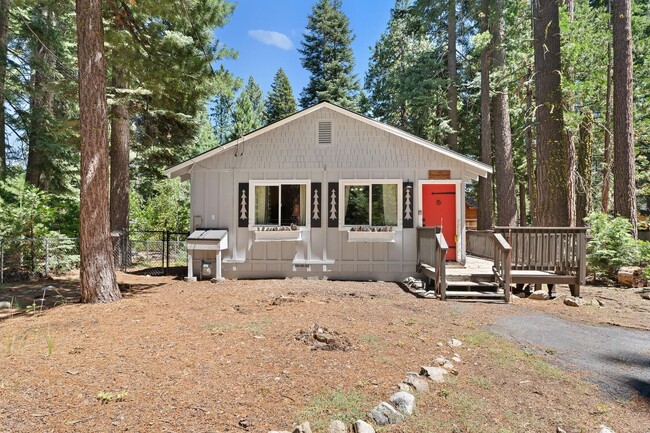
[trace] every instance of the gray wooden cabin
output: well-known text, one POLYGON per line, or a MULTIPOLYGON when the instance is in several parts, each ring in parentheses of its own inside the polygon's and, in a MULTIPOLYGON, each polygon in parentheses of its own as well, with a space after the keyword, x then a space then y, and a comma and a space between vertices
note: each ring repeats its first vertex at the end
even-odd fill
POLYGON ((167 175, 191 182, 191 218, 193 229, 220 229, 227 234, 212 247, 190 248, 190 275, 198 275, 203 260, 216 260, 210 274, 233 278, 318 277, 335 279, 399 281, 415 273, 417 265, 417 227, 441 225, 451 249, 446 260, 463 262, 465 258, 465 184, 491 173, 491 167, 398 129, 327 102, 323 102, 165 170, 167 175))

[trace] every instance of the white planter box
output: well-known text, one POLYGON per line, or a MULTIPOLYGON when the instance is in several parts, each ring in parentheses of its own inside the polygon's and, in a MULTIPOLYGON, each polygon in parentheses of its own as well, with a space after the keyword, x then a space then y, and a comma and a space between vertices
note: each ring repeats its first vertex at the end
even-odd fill
POLYGON ((379 232, 357 231, 348 231, 348 241, 351 242, 395 242, 395 232, 379 232))
POLYGON ((287 230, 285 231, 255 231, 255 241, 297 241, 301 240, 301 230, 287 230))

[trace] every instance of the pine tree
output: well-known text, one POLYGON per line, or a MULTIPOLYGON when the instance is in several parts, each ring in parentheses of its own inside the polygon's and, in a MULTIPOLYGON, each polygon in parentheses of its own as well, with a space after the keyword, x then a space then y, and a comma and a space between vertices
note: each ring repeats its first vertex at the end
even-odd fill
POLYGON ((263 93, 261 89, 251 76, 236 101, 233 115, 232 132, 228 140, 233 140, 259 128, 264 125, 264 102, 263 93))
POLYGON ((354 38, 349 27, 349 20, 341 9, 342 0, 320 0, 312 7, 312 13, 308 18, 307 31, 301 44, 302 48, 298 50, 302 56, 301 60, 302 66, 310 72, 309 82, 302 92, 300 99, 300 105, 305 108, 326 100, 346 108, 356 109, 358 105, 359 82, 353 72, 354 62, 351 44, 354 38))
POLYGON ((265 104, 265 114, 267 123, 272 123, 289 116, 297 111, 296 104, 291 86, 288 78, 281 67, 275 75, 272 85, 265 104))

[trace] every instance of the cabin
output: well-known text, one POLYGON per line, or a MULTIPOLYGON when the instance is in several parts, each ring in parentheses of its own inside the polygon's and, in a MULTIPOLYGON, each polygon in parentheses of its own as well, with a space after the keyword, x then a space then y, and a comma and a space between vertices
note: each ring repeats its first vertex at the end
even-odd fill
POLYGON ((192 234, 188 239, 188 277, 233 278, 317 277, 334 279, 399 281, 415 273, 418 262, 418 227, 439 227, 447 242, 446 261, 465 262, 466 248, 465 184, 493 172, 490 166, 398 129, 327 102, 322 102, 167 169, 164 173, 191 183, 191 211, 192 234))

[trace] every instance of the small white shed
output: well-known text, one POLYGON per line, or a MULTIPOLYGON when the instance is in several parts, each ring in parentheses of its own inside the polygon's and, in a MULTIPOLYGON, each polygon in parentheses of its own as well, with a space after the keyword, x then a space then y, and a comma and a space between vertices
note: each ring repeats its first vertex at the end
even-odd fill
POLYGON ((194 229, 221 229, 227 231, 226 249, 193 249, 189 271, 196 276, 202 259, 214 258, 217 250, 221 258, 221 271, 226 278, 324 277, 336 279, 398 281, 416 271, 416 227, 440 225, 450 247, 446 260, 463 261, 465 256, 465 183, 492 172, 489 166, 405 132, 327 102, 323 102, 170 168, 165 173, 191 182, 191 219, 194 229))

